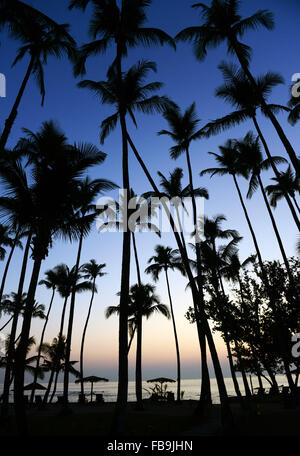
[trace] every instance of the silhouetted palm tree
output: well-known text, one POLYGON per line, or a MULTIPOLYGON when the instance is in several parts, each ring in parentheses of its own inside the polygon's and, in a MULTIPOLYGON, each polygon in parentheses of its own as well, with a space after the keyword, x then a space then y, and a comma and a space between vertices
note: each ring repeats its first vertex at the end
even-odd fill
POLYGON ((83 358, 85 338, 88 325, 91 313, 94 297, 95 293, 97 293, 96 279, 99 277, 103 277, 106 273, 103 272, 103 270, 106 266, 106 264, 97 264, 96 260, 92 259, 89 263, 85 263, 85 264, 81 266, 80 271, 85 279, 92 281, 92 293, 90 303, 86 320, 84 327, 81 344, 80 357, 80 367, 81 389, 81 393, 84 394, 84 384, 83 380, 84 376, 83 367, 83 358))
POLYGON ((196 3, 192 7, 200 9, 203 21, 203 25, 187 28, 178 33, 176 40, 192 42, 195 55, 197 59, 202 60, 206 57, 207 49, 214 48, 218 46, 225 41, 227 44, 228 53, 236 55, 245 74, 259 97, 261 106, 264 111, 271 121, 286 150, 297 173, 299 173, 299 163, 295 151, 274 114, 260 93, 256 81, 249 68, 249 64, 251 55, 251 48, 247 45, 241 42, 240 39, 248 30, 255 30, 261 25, 269 30, 273 29, 274 25, 273 14, 267 10, 260 10, 251 16, 243 19, 238 11, 240 4, 239 0, 212 0, 210 6, 200 3, 196 3))
MULTIPOLYGON (((256 79, 257 86, 257 90, 254 90, 250 82, 247 78, 242 70, 238 70, 237 66, 223 63, 218 67, 221 69, 225 82, 223 85, 216 89, 216 96, 221 98, 230 103, 233 107, 237 108, 237 110, 223 117, 209 123, 204 128, 207 137, 237 125, 249 119, 253 121, 254 125, 264 147, 265 152, 276 177, 280 178, 280 173, 273 159, 267 142, 258 123, 256 112, 260 106, 260 102, 258 92, 266 99, 270 93, 271 89, 283 81, 279 74, 270 72, 256 79)), ((284 192, 284 195, 293 217, 298 228, 300 231, 300 222, 295 211, 288 192, 284 192)), ((267 106, 275 112, 285 107, 273 104, 267 106)), ((262 114, 266 113, 262 109, 262 114)))
POLYGON ((68 32, 68 25, 64 25, 50 26, 43 21, 31 10, 26 10, 20 17, 16 17, 14 21, 10 24, 10 34, 15 37, 23 43, 13 63, 13 66, 22 59, 25 55, 29 54, 30 58, 26 73, 9 116, 5 122, 5 126, 0 139, 0 150, 5 148, 13 124, 17 116, 20 103, 31 75, 35 75, 41 93, 43 106, 45 94, 44 73, 43 67, 47 62, 48 56, 54 56, 59 59, 66 53, 70 59, 73 57, 75 42, 68 32))
POLYGON ((166 280, 169 299, 171 313, 172 319, 175 342, 177 361, 177 401, 180 401, 181 397, 181 377, 180 354, 176 325, 172 299, 170 287, 168 274, 168 270, 175 270, 180 271, 181 274, 186 274, 180 258, 176 252, 169 247, 165 247, 161 245, 157 245, 155 248, 155 255, 150 258, 148 262, 151 265, 147 267, 145 271, 147 274, 151 274, 154 281, 157 282, 161 272, 164 272, 166 280))
POLYGON ((265 188, 270 197, 271 206, 276 208, 278 202, 283 198, 286 193, 291 197, 300 215, 300 208, 298 203, 296 199, 296 194, 300 192, 300 182, 299 178, 295 177, 294 173, 292 171, 290 165, 285 172, 280 172, 278 177, 271 178, 277 183, 274 185, 270 185, 265 188))
MULTIPOLYGON (((248 132, 246 136, 242 140, 237 142, 237 149, 239 153, 239 158, 249 169, 251 175, 249 185, 249 189, 247 194, 247 198, 251 198, 258 187, 260 188, 276 237, 283 259, 289 278, 292 283, 294 282, 287 257, 280 234, 266 195, 261 176, 261 172, 270 168, 271 164, 269 159, 264 160, 262 155, 259 137, 255 137, 252 132, 248 132)), ((286 160, 281 157, 272 157, 272 162, 276 164, 284 163, 286 160)))
MULTIPOLYGON (((14 235, 10 242, 7 240, 10 245, 10 252, 7 259, 2 278, 0 288, 0 302, 1 302, 6 282, 8 272, 12 258, 16 248, 19 247, 17 248, 23 249, 23 246, 21 240, 22 237, 25 236, 26 232, 22 232, 22 231, 18 229, 14 231, 14 235)), ((2 239, 0 250, 0 257, 1 255, 1 251, 3 248, 3 242, 5 242, 4 235, 3 231, 1 236, 1 232, 0 235, 2 239)), ((3 225, 1 225, 0 230, 2 230, 3 229, 3 225)))
MULTIPOLYGON (((79 272, 79 271, 83 242, 84 238, 89 234, 98 214, 95 204, 95 199, 106 191, 116 188, 116 185, 110 181, 105 179, 101 179, 91 180, 87 177, 79 183, 79 193, 77 203, 78 210, 75 214, 75 219, 78 219, 79 228, 77 256, 74 273, 76 278, 79 272)), ((71 294, 70 309, 66 345, 66 365, 70 359, 73 325, 75 307, 76 288, 74 287, 71 294)), ((68 399, 69 375, 69 369, 65 369, 64 374, 64 401, 66 406, 68 399)), ((90 145, 90 151, 84 151, 84 146, 83 149, 84 153, 91 152, 98 155, 98 163, 102 163, 107 156, 90 145)))
MULTIPOLYGON (((160 302, 160 298, 155 293, 155 287, 150 284, 142 284, 142 287, 137 284, 130 287, 129 315, 134 321, 137 332, 136 365, 136 394, 138 410, 143 410, 142 395, 142 318, 139 316, 148 318, 154 314, 159 313, 170 319, 170 313, 168 307, 160 302)), ((119 314, 120 310, 120 305, 116 306, 111 306, 106 309, 106 318, 108 318, 114 314, 119 314)))

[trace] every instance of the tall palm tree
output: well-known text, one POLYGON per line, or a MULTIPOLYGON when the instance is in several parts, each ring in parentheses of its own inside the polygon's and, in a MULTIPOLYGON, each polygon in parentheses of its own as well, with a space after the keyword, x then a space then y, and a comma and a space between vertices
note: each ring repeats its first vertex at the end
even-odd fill
POLYGON ((8 192, 7 198, 1 198, 1 212, 10 220, 17 219, 20 226, 29 226, 32 230, 32 249, 33 267, 28 292, 26 305, 23 316, 22 332, 16 355, 16 366, 17 372, 14 391, 17 420, 20 432, 27 433, 27 426, 23 395, 24 375, 23 363, 25 354, 26 342, 29 336, 36 289, 38 284, 40 270, 42 262, 46 257, 52 240, 56 237, 61 236, 74 239, 82 229, 82 225, 74 214, 76 204, 80 199, 80 180, 88 168, 102 162, 104 155, 91 145, 71 146, 67 143, 66 137, 52 123, 45 123, 38 134, 28 133, 30 139, 22 141, 23 154, 29 153, 32 163, 30 168, 33 179, 29 185, 26 173, 19 162, 14 165, 9 164, 1 169, 1 175, 8 192), (23 207, 15 204, 15 199, 24 201, 23 207), (49 138, 49 132, 52 143, 42 142, 45 137, 49 138), (31 154, 32 150, 39 151, 38 155, 31 154))
MULTIPOLYGON (((142 284, 142 287, 137 284, 130 287, 130 291, 129 312, 129 316, 133 317, 137 330, 136 368, 136 390, 137 406, 139 410, 143 410, 142 395, 142 317, 140 320, 139 315, 148 319, 151 316, 156 313, 161 314, 167 318, 170 318, 170 313, 168 307, 160 302, 160 298, 155 293, 155 287, 150 284, 142 284)), ((120 305, 118 306, 111 306, 106 309, 106 318, 108 318, 114 314, 119 314, 120 310, 120 305)))
MULTIPOLYGON (((45 285, 47 289, 52 290, 51 298, 46 316, 45 322, 42 331, 39 345, 38 349, 37 362, 36 368, 37 367, 36 373, 37 373, 40 363, 41 355, 41 351, 44 341, 45 332, 49 321, 49 318, 53 303, 56 290, 59 283, 59 273, 55 267, 54 269, 45 271, 46 278, 40 281, 38 285, 45 285)), ((37 380, 36 374, 32 383, 34 383, 33 388, 31 394, 30 402, 32 403, 34 399, 35 391, 35 384, 37 380)))
POLYGON ((181 401, 181 376, 180 353, 175 318, 172 299, 170 287, 168 274, 168 270, 176 270, 181 272, 181 274, 186 274, 180 258, 178 258, 178 253, 174 252, 171 247, 165 247, 161 245, 157 245, 155 248, 155 254, 147 262, 151 265, 146 268, 145 272, 152 275, 153 280, 157 282, 161 272, 165 272, 165 275, 168 293, 174 334, 176 351, 177 361, 177 401, 181 401))
MULTIPOLYGON (((112 66, 108 72, 107 77, 107 81, 96 82, 92 81, 82 81, 78 86, 88 88, 98 95, 103 103, 107 103, 116 106, 116 112, 102 122, 100 139, 102 143, 108 135, 117 125, 118 121, 120 121, 123 145, 122 151, 124 202, 125 207, 128 207, 128 201, 130 190, 128 160, 128 145, 129 137, 127 131, 126 117, 128 114, 136 125, 134 111, 147 113, 162 112, 169 102, 166 97, 152 96, 150 95, 161 87, 161 83, 152 83, 144 85, 144 81, 150 70, 156 71, 156 65, 152 62, 140 61, 123 74, 120 81, 119 74, 117 65, 112 66)), ((113 426, 121 429, 124 423, 123 416, 127 405, 128 369, 127 348, 128 344, 127 335, 127 299, 129 291, 130 251, 130 232, 127 228, 128 220, 124 220, 122 264, 121 291, 120 302, 122 302, 120 315, 119 344, 119 372, 122 378, 120 381, 115 420, 113 426)))
MULTIPOLYGON (((248 119, 251 119, 264 147, 265 152, 276 177, 280 179, 280 173, 272 157, 269 147, 260 127, 257 118, 257 111, 260 106, 260 98, 257 91, 267 100, 272 88, 283 82, 282 77, 276 73, 270 72, 256 79, 257 90, 254 90, 250 82, 245 75, 243 70, 239 70, 237 66, 229 64, 223 62, 219 67, 221 69, 225 83, 216 89, 216 96, 231 104, 236 110, 228 115, 208 123, 204 128, 206 137, 219 133, 219 132, 240 124, 248 119)), ((300 230, 300 221, 294 209, 289 193, 285 191, 284 196, 290 209, 292 215, 299 230, 300 230)), ((276 112, 284 108, 280 105, 268 104, 269 108, 276 112)), ((264 109, 261 113, 265 114, 264 109)))
MULTIPOLYGON (((242 140, 237 142, 237 148, 239 153, 239 157, 242 162, 248 166, 251 175, 249 185, 249 189, 247 195, 250 199, 259 186, 273 227, 273 228, 282 256, 291 283, 293 284, 294 280, 280 234, 267 197, 261 177, 261 172, 270 168, 271 164, 269 159, 264 160, 262 155, 259 137, 255 137, 252 132, 248 132, 242 140)), ((283 163, 287 160, 281 157, 273 156, 272 161, 277 164, 283 163)))
MULTIPOLYGON (((116 54, 114 62, 116 79, 120 88, 122 84, 122 60, 127 54, 129 48, 133 48, 140 44, 146 46, 168 43, 174 46, 173 40, 163 31, 155 28, 143 27, 147 19, 145 10, 151 4, 151 0, 122 0, 121 5, 115 0, 70 0, 70 8, 77 7, 85 9, 88 4, 92 2, 93 14, 90 24, 90 31, 93 38, 97 40, 82 47, 75 70, 75 74, 84 73, 84 65, 87 57, 105 52, 108 46, 114 45, 116 54)), ((130 275, 130 232, 126 229, 123 234, 122 268, 121 279, 121 292, 120 299, 121 303, 119 337, 119 376, 118 397, 112 429, 123 432, 125 425, 125 414, 127 402, 128 386, 127 331, 127 315, 130 275)), ((128 205, 128 198, 130 187, 128 161, 128 144, 126 118, 127 107, 120 110, 119 115, 122 137, 122 154, 123 188, 126 193, 126 208, 128 205)), ((111 121, 105 123, 116 126, 116 119, 112 116, 111 121)))
POLYGON ((35 75, 40 90, 43 106, 45 95, 44 72, 43 67, 47 62, 49 56, 54 56, 59 59, 66 53, 70 59, 74 55, 75 42, 68 32, 68 27, 66 24, 54 26, 47 24, 38 17, 35 12, 27 9, 21 16, 13 21, 10 26, 11 35, 21 41, 23 44, 20 48, 14 61, 13 66, 21 60, 24 56, 28 54, 30 58, 26 73, 10 113, 6 121, 0 140, 0 150, 4 149, 11 131, 14 122, 17 116, 20 103, 24 94, 26 87, 31 76, 35 75))
MULTIPOLYGON (((79 197, 77 202, 78 210, 75 215, 81 228, 79 230, 79 234, 77 256, 74 273, 76 278, 79 272, 79 271, 83 242, 84 239, 90 232, 97 216, 98 212, 94 203, 95 199, 106 191, 116 188, 116 185, 111 181, 103 179, 90 180, 87 176, 79 185, 79 197)), ((66 363, 67 365, 70 358, 73 326, 76 293, 76 289, 75 285, 71 293, 70 308, 66 345, 66 363)), ((69 369, 65 369, 64 374, 64 402, 66 408, 68 401, 69 375, 69 369)), ((104 161, 106 155, 101 152, 97 152, 101 157, 100 164, 104 161)))
POLYGON ((191 7, 200 9, 203 22, 201 26, 190 27, 183 30, 177 34, 176 40, 192 42, 195 56, 199 60, 204 60, 208 49, 215 48, 225 41, 227 44, 228 53, 236 56, 244 72, 252 86, 259 96, 261 107, 269 118, 273 125, 288 154, 297 174, 299 174, 299 163, 294 149, 273 112, 269 107, 263 97, 260 93, 256 81, 249 68, 251 53, 251 48, 247 45, 241 42, 240 39, 248 30, 255 30, 260 26, 264 27, 269 30, 273 29, 274 25, 274 21, 273 14, 267 10, 259 10, 251 16, 243 19, 239 13, 240 2, 237 0, 212 0, 210 6, 198 2, 191 7))
MULTIPOLYGON (((23 247, 22 242, 21 243, 21 238, 27 234, 23 232, 20 232, 22 231, 18 229, 14 232, 14 236, 13 238, 9 243, 11 248, 7 259, 2 278, 0 288, 0 302, 1 302, 6 282, 7 276, 11 262, 14 253, 16 248, 20 248, 22 251, 23 247)), ((0 248, 1 249, 3 249, 3 247, 0 248)))
POLYGON ((300 215, 300 208, 298 203, 296 199, 296 194, 300 192, 300 180, 294 174, 290 166, 289 165, 285 172, 280 172, 279 176, 272 178, 277 184, 267 186, 266 189, 267 192, 270 197, 271 206, 276 208, 278 201, 282 199, 287 192, 293 201, 298 212, 300 215))
POLYGON ((213 177, 215 175, 231 175, 235 185, 252 238, 254 244, 263 281, 268 291, 268 294, 270 306, 277 320, 277 328, 278 340, 281 347, 282 357, 288 382, 292 392, 295 393, 295 385, 290 371, 290 367, 288 359, 288 352, 286 348, 286 344, 283 338, 282 326, 283 322, 278 314, 272 291, 269 285, 269 282, 256 236, 237 180, 237 174, 247 178, 249 174, 249 169, 239 158, 238 150, 236 141, 229 139, 224 146, 219 147, 221 153, 218 154, 210 152, 216 159, 216 161, 220 164, 220 168, 210 168, 201 172, 201 175, 208 173, 213 177))
POLYGON ((86 320, 83 332, 81 344, 80 357, 80 367, 81 389, 81 393, 84 394, 84 384, 83 379, 84 375, 83 370, 83 358, 85 338, 88 325, 91 313, 94 297, 95 293, 97 293, 96 279, 99 277, 103 277, 106 273, 103 272, 103 270, 106 266, 106 264, 97 264, 96 260, 92 259, 89 263, 85 263, 85 264, 81 266, 80 270, 83 275, 83 278, 90 280, 92 283, 92 293, 90 303, 86 320))

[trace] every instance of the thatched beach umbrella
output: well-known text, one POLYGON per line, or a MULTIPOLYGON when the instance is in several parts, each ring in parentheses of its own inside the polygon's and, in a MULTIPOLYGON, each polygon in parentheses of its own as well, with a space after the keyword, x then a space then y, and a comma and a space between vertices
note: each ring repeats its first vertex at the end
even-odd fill
POLYGON ((176 383, 176 381, 175 380, 163 377, 160 377, 158 378, 147 380, 147 383, 159 383, 160 385, 161 394, 163 395, 163 384, 166 383, 176 383))
POLYGON ((32 383, 30 384, 29 384, 24 387, 24 391, 27 391, 35 389, 36 390, 46 390, 47 388, 42 385, 38 383, 32 383))
MULTIPOLYGON (((90 376, 82 379, 83 382, 86 383, 91 383, 91 393, 90 391, 91 397, 91 403, 93 400, 93 387, 94 383, 102 382, 106 382, 110 381, 108 379, 95 376, 90 376)), ((81 379, 78 379, 74 382, 77 383, 81 383, 81 379)))

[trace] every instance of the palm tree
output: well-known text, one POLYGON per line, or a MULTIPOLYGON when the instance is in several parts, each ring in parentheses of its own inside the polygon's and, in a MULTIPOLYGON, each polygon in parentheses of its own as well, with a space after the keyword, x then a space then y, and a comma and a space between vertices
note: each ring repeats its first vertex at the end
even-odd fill
POLYGON ((80 270, 83 275, 83 278, 87 279, 92 281, 92 293, 89 307, 87 317, 84 328, 82 338, 80 354, 80 367, 81 389, 81 393, 84 394, 83 371, 83 358, 85 338, 93 303, 95 293, 97 293, 96 280, 98 277, 102 277, 106 274, 102 271, 106 266, 106 264, 97 264, 96 260, 92 259, 89 263, 85 263, 85 264, 81 266, 80 270))
POLYGON ((6 121, 0 140, 0 150, 4 149, 14 122, 17 116, 20 103, 31 75, 35 75, 40 90, 43 106, 45 95, 44 72, 43 66, 47 63, 48 56, 54 56, 59 59, 65 54, 72 58, 75 46, 75 42, 69 34, 67 25, 58 25, 54 26, 47 24, 38 17, 35 12, 27 10, 19 17, 14 20, 10 26, 11 35, 19 40, 23 43, 13 63, 13 66, 28 54, 30 58, 26 73, 9 116, 6 121))
MULTIPOLYGON (((170 318, 170 313, 168 307, 160 302, 160 298, 155 293, 155 287, 150 284, 143 284, 140 286, 138 284, 131 286, 130 291, 129 312, 129 316, 133 318, 137 331, 136 365, 136 394, 138 410, 143 410, 142 395, 142 318, 139 316, 148 318, 154 314, 159 313, 163 315, 167 318, 170 318)), ((116 306, 111 306, 106 309, 106 318, 108 318, 114 314, 119 314, 120 310, 120 305, 116 306)))
POLYGON ((244 19, 239 15, 239 0, 212 0, 210 6, 200 3, 196 3, 191 7, 200 9, 203 22, 200 26, 186 28, 177 34, 176 40, 192 42, 195 56, 199 60, 204 60, 207 53, 207 49, 215 48, 225 41, 227 44, 228 53, 236 55, 242 69, 259 97, 261 107, 269 118, 273 125, 288 154, 297 174, 299 173, 299 163, 295 151, 274 114, 259 91, 256 81, 249 68, 249 64, 251 55, 251 48, 247 45, 241 42, 240 39, 248 30, 256 30, 260 25, 269 30, 273 29, 274 25, 273 14, 267 10, 260 10, 251 16, 244 19))
POLYGON ((147 274, 151 274, 154 281, 157 282, 161 272, 164 272, 166 280, 169 299, 173 327, 175 342, 177 361, 177 401, 180 401, 181 397, 181 377, 180 354, 176 325, 171 294, 168 274, 168 270, 177 270, 181 272, 181 274, 185 274, 185 271, 181 261, 178 257, 177 253, 169 247, 165 247, 161 245, 157 245, 155 248, 155 252, 156 254, 149 259, 148 264, 150 264, 145 271, 147 274))
POLYGON ((28 291, 26 306, 24 312, 21 337, 16 356, 15 397, 17 420, 21 432, 27 433, 26 419, 23 396, 24 374, 23 363, 25 354, 26 342, 29 336, 34 300, 42 261, 46 258, 52 240, 58 236, 67 237, 72 240, 82 231, 82 225, 74 214, 76 204, 80 199, 80 180, 88 168, 103 161, 103 154, 90 145, 70 146, 67 142, 66 138, 53 123, 45 123, 38 134, 28 133, 29 139, 22 141, 22 152, 30 155, 31 163, 30 167, 33 178, 30 184, 20 162, 2 167, 0 172, 8 192, 8 196, 1 198, 1 212, 11 220, 17 219, 18 225, 31 228, 33 236, 32 240, 33 248, 32 252, 33 268, 28 291), (23 205, 16 204, 16 200, 23 201, 23 205), (36 156, 31 151, 40 152, 36 156), (45 141, 46 138, 52 142, 45 141))
MULTIPOLYGON (((130 190, 128 164, 128 143, 131 139, 127 133, 126 116, 128 113, 136 125, 134 111, 138 111, 146 113, 158 112, 162 112, 168 103, 168 101, 165 97, 153 96, 148 97, 162 86, 160 83, 152 83, 143 85, 145 79, 150 70, 156 71, 156 65, 152 62, 140 61, 125 73, 120 80, 119 73, 117 65, 112 66, 108 72, 107 77, 107 81, 96 82, 92 81, 82 81, 78 86, 88 88, 98 95, 103 103, 113 104, 116 108, 116 112, 102 122, 100 139, 102 143, 107 136, 116 126, 119 120, 121 125, 122 135, 122 142, 123 146, 122 150, 124 202, 125 207, 128 207, 128 201, 130 190)), ((127 228, 128 220, 124 220, 125 228, 123 235, 122 269, 120 302, 122 303, 120 315, 119 344, 120 349, 119 354, 119 371, 121 376, 119 390, 120 388, 119 400, 117 401, 116 420, 113 425, 118 422, 126 407, 127 401, 128 366, 127 351, 128 342, 127 337, 127 305, 129 289, 130 253, 130 232, 127 228)), ((116 427, 123 426, 120 423, 116 427)))
MULTIPOLYGON (((116 188, 116 185, 110 181, 105 179, 98 179, 91 181, 87 176, 79 185, 79 197, 77 202, 78 206, 78 210, 74 217, 78 219, 79 225, 82 225, 79 231, 77 256, 74 273, 76 278, 79 272, 80 262, 84 237, 88 235, 98 214, 95 204, 93 204, 96 197, 108 190, 116 188)), ((74 314, 75 308, 76 288, 74 287, 71 294, 70 309, 66 345, 66 363, 67 365, 70 358, 73 326, 74 314)), ((69 373, 69 369, 65 369, 64 374, 64 402, 66 408, 68 401, 69 373)), ((107 156, 101 152, 97 152, 101 158, 97 163, 102 163, 107 156)), ((90 146, 92 151, 93 146, 90 146)))
POLYGON ((201 172, 201 175, 208 173, 213 177, 215 175, 232 175, 236 189, 238 193, 240 202, 250 231, 255 248, 261 273, 262 279, 268 291, 268 295, 271 308, 277 320, 277 326, 278 340, 281 347, 282 357, 288 382, 292 392, 295 393, 295 385, 291 375, 286 344, 283 338, 282 326, 283 322, 278 314, 272 291, 270 287, 266 271, 263 262, 257 239, 238 183, 237 178, 237 174, 247 178, 249 173, 247 166, 239 158, 236 141, 229 139, 224 146, 219 147, 221 153, 218 154, 210 152, 216 159, 217 162, 221 165, 220 168, 210 168, 201 172))
MULTIPOLYGON (((90 24, 90 31, 93 38, 97 40, 82 47, 74 74, 85 73, 84 65, 87 57, 105 52, 109 45, 115 46, 116 52, 116 57, 114 61, 115 75, 120 88, 122 84, 122 60, 127 54, 129 48, 133 48, 140 44, 146 46, 168 43, 174 46, 173 40, 164 32, 155 28, 143 28, 147 18, 145 9, 151 4, 151 0, 122 0, 120 7, 116 0, 70 0, 70 8, 77 7, 85 9, 88 4, 92 2, 93 14, 90 24)), ((127 313, 130 276, 130 231, 124 230, 123 239, 121 289, 120 301, 121 303, 119 337, 119 376, 118 397, 115 416, 112 427, 122 432, 124 427, 124 416, 127 403, 128 381, 127 336, 127 313)), ((122 137, 122 153, 123 187, 126 193, 126 208, 128 205, 128 197, 130 189, 128 162, 128 144, 126 118, 127 108, 121 109, 119 114, 122 137)), ((110 121, 105 123, 116 126, 116 120, 113 115, 110 121)))
POLYGON ((290 164, 285 172, 280 172, 278 176, 271 179, 277 183, 274 185, 270 185, 266 187, 266 191, 271 198, 270 201, 272 207, 276 208, 278 202, 284 197, 286 193, 290 196, 294 203, 300 215, 300 208, 297 202, 296 197, 296 193, 300 194, 300 180, 294 174, 291 169, 290 164))
MULTIPOLYGON (((280 173, 271 155, 270 149, 259 125, 256 114, 260 104, 259 92, 266 101, 272 88, 283 82, 282 77, 276 73, 270 72, 256 79, 257 90, 254 90, 250 82, 245 75, 243 71, 238 69, 236 65, 229 65, 223 62, 219 67, 221 69, 225 82, 224 84, 216 89, 216 96, 230 103, 236 110, 228 115, 208 123, 204 128, 206 137, 219 133, 219 132, 240 124, 248 119, 251 119, 264 147, 265 152, 276 177, 280 179, 280 173)), ((300 231, 300 222, 295 211, 288 192, 284 192, 284 196, 286 200, 296 224, 300 231)), ((279 105, 269 104, 269 108, 276 112, 285 107, 279 105)), ((264 109, 261 113, 265 114, 264 109)))
MULTIPOLYGON (((38 350, 37 361, 37 372, 40 364, 41 352, 42 347, 44 342, 44 337, 48 322, 53 303, 54 298, 57 286, 59 282, 59 274, 56 267, 55 269, 45 271, 46 278, 40 281, 38 285, 45 285, 47 289, 52 290, 52 293, 47 313, 44 325, 42 331, 38 350)), ((33 381, 34 385, 31 394, 30 402, 32 403, 34 399, 35 389, 35 384, 37 380, 36 374, 33 381)))
MULTIPOLYGON (((268 201, 261 177, 261 171, 268 170, 271 165, 269 158, 264 161, 258 136, 256 138, 252 132, 248 132, 242 141, 237 141, 237 147, 241 161, 248 167, 251 174, 247 198, 251 198, 258 187, 260 188, 276 237, 283 259, 289 278, 293 285, 294 281, 290 268, 286 253, 285 252, 282 240, 278 230, 277 225, 268 201)), ((273 156, 272 159, 273 163, 278 164, 285 162, 286 160, 281 157, 273 156)))
MULTIPOLYGON (((8 272, 13 255, 16 248, 18 248, 22 249, 23 247, 21 240, 21 239, 26 233, 22 232, 18 229, 14 232, 14 236, 12 240, 7 240, 9 243, 11 248, 7 259, 2 278, 0 288, 0 302, 1 302, 6 282, 8 272)), ((3 232, 1 237, 5 236, 3 232)), ((3 241, 5 242, 4 238, 2 242, 1 244, 3 245, 3 241)), ((1 230, 3 226, 1 225, 0 231, 1 230)), ((0 247, 1 250, 4 247, 0 247)))

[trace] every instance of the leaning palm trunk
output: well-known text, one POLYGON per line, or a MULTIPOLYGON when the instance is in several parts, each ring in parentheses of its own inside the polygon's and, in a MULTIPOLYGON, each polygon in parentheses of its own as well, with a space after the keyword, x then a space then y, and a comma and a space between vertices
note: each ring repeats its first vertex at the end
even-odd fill
POLYGON ((178 339, 176 325, 173 307, 173 304, 171 295, 169 282, 167 269, 165 267, 165 274, 168 292, 170 307, 173 326, 176 350, 177 364, 177 401, 179 402, 181 398, 181 372, 180 355, 178 339))
MULTIPOLYGON (((122 256, 121 289, 120 294, 119 329, 119 355, 118 390, 117 401, 111 430, 120 434, 124 434, 128 395, 128 307, 129 291, 130 269, 130 254, 131 234, 128 227, 128 217, 127 215, 124 225, 122 256)), ((125 192, 124 199, 124 204, 127 209, 130 189, 129 179, 128 158, 127 128, 126 126, 125 113, 120 113, 120 120, 122 135, 122 151, 123 187, 125 192)), ((121 61, 119 58, 119 72, 121 80, 121 61)))
MULTIPOLYGON (((188 261, 187 253, 182 244, 180 236, 176 231, 175 223, 166 204, 162 202, 165 210, 169 218, 172 230, 174 234, 182 259, 191 287, 196 320, 201 321, 201 327, 206 336, 212 359, 219 390, 221 406, 221 416, 223 425, 233 426, 233 418, 229 403, 228 396, 220 363, 211 331, 208 321, 208 318, 203 307, 199 307, 198 304, 200 300, 200 295, 195 283, 193 275, 188 261)), ((127 135, 129 143, 136 157, 149 181, 154 191, 158 194, 160 193, 146 166, 133 143, 129 135, 127 135)))
POLYGON ((294 280, 290 267, 284 248, 283 243, 276 224, 274 217, 269 204, 261 178, 260 174, 258 174, 258 178, 259 184, 263 197, 265 203, 270 217, 273 229, 275 233, 276 237, 282 256, 287 272, 289 279, 290 283, 293 287, 293 291, 295 291, 294 282, 294 280))
POLYGON ((18 109, 26 87, 32 71, 34 62, 34 57, 32 56, 29 64, 23 81, 12 109, 10 114, 5 123, 4 129, 0 139, 0 151, 4 149, 6 145, 9 136, 14 122, 16 118, 18 113, 18 109))
POLYGON ((2 300, 3 294, 7 276, 8 272, 12 257, 16 247, 17 243, 19 239, 19 230, 18 230, 15 236, 12 247, 11 248, 6 264, 3 275, 0 288, 0 303, 2 300))
MULTIPOLYGON (((15 353, 15 369, 14 390, 15 410, 18 429, 21 435, 28 435, 28 430, 25 405, 24 396, 24 370, 31 324, 32 315, 34 307, 36 289, 38 284, 39 275, 42 261, 42 256, 38 256, 34 261, 33 269, 23 316, 23 321, 21 335, 19 343, 15 353)), ((41 245, 42 248, 39 251, 44 249, 41 245)))
POLYGON ((265 284, 267 291, 271 308, 275 318, 276 324, 278 341, 280 346, 282 358, 284 366, 286 376, 291 390, 293 394, 296 394, 296 390, 295 386, 290 370, 289 355, 286 348, 286 343, 283 337, 284 332, 283 330, 283 324, 281 316, 277 313, 276 304, 272 296, 272 291, 269 285, 262 258, 256 237, 244 202, 237 180, 235 175, 233 175, 234 182, 236 187, 243 210, 250 230, 255 247, 262 276, 264 284, 265 284))
MULTIPOLYGON (((286 150, 295 169, 297 176, 299 176, 300 171, 299 167, 299 163, 294 149, 285 134, 282 128, 277 119, 267 104, 262 95, 261 97, 261 106, 264 111, 272 123, 280 139, 286 150)), ((255 79, 251 73, 249 69, 248 63, 246 59, 242 56, 240 51, 238 42, 236 38, 233 38, 230 40, 233 51, 234 50, 237 57, 244 72, 252 86, 257 92, 259 95, 259 91, 255 79)))
POLYGON ((94 278, 93 283, 92 294, 88 311, 88 313, 83 332, 81 344, 80 357, 80 368, 81 390, 81 394, 84 395, 84 384, 83 379, 84 375, 83 370, 83 362, 84 348, 86 333, 90 317, 92 307, 95 293, 95 282, 96 278, 94 278))
POLYGON ((246 398, 250 398, 251 396, 251 391, 247 380, 247 376, 244 368, 242 358, 240 354, 238 344, 236 340, 235 339, 234 343, 236 355, 237 358, 239 363, 239 369, 241 373, 244 386, 244 387, 246 398))
POLYGON ((225 333, 224 338, 227 351, 230 370, 233 382, 236 394, 240 401, 241 399, 242 401, 242 397, 237 379, 232 355, 228 335, 229 334, 225 333))
MULTIPOLYGON (((267 156, 270 161, 272 168, 277 179, 280 179, 280 174, 274 162, 269 149, 268 145, 260 128, 257 121, 256 116, 253 116, 252 119, 253 121, 258 134, 262 142, 265 151, 267 156)), ((296 212, 289 195, 287 192, 284 192, 284 196, 288 205, 295 222, 299 231, 300 231, 300 221, 298 217, 296 212)))
POLYGON ((74 316, 75 309, 76 289, 76 282, 78 274, 80 262, 82 248, 83 238, 83 234, 81 231, 79 242, 76 262, 74 274, 75 274, 75 282, 72 289, 70 306, 68 326, 66 344, 66 353, 65 362, 66 368, 64 372, 64 388, 63 392, 64 402, 64 408, 68 408, 68 402, 69 380, 69 368, 71 349, 72 336, 74 316))
MULTIPOLYGON (((136 389, 137 409, 141 411, 145 408, 143 407, 142 394, 142 314, 141 309, 139 308, 137 318, 136 325, 137 335, 136 358, 136 375, 135 377, 136 389)), ((142 285, 139 262, 136 243, 135 234, 136 233, 132 232, 132 239, 135 258, 137 273, 138 284, 141 288, 142 285)), ((140 303, 140 308, 142 303, 140 303)))
POLYGON ((19 282, 13 317, 12 325, 11 327, 9 344, 7 352, 7 361, 4 379, 3 392, 3 399, 1 411, 1 416, 5 419, 8 415, 8 407, 12 365, 14 357, 16 332, 17 331, 18 321, 21 309, 20 304, 23 291, 26 272, 29 254, 30 246, 32 236, 33 235, 29 234, 27 240, 24 252, 19 282))
POLYGON ((48 310, 42 332, 39 346, 36 365, 34 374, 33 387, 31 394, 30 401, 32 403, 33 403, 35 392, 35 385, 37 381, 39 368, 40 364, 41 355, 44 339, 45 333, 49 319, 49 316, 51 311, 55 293, 55 288, 53 288, 53 290, 48 310))
POLYGON ((8 326, 11 321, 13 320, 13 316, 11 316, 7 322, 0 328, 0 332, 4 330, 6 326, 8 326))
MULTIPOLYGON (((200 298, 199 303, 200 307, 204 308, 204 295, 203 291, 202 268, 202 263, 200 247, 200 241, 199 237, 197 219, 198 217, 196 204, 194 191, 192 167, 190 156, 189 147, 186 147, 186 156, 189 178, 190 189, 191 193, 193 210, 193 219, 195 231, 195 247, 196 251, 197 273, 197 284, 200 298)), ((201 365, 202 377, 200 398, 197 410, 199 414, 203 413, 205 406, 212 404, 211 395, 210 380, 207 362, 206 349, 206 341, 205 336, 202 335, 203 329, 200 324, 198 331, 201 354, 201 365)))

